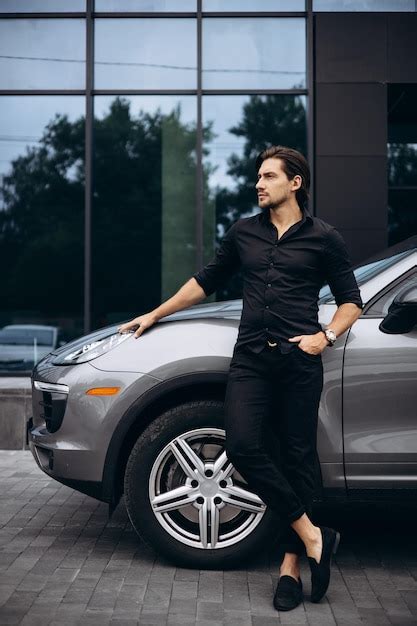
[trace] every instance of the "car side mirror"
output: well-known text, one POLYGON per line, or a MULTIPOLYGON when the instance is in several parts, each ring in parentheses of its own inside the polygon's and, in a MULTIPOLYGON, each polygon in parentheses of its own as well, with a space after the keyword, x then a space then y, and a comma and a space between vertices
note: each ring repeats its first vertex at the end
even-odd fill
POLYGON ((383 332, 391 334, 400 334, 410 332, 417 324, 417 284, 407 286, 397 294, 390 305, 386 316, 379 325, 379 329, 383 332))

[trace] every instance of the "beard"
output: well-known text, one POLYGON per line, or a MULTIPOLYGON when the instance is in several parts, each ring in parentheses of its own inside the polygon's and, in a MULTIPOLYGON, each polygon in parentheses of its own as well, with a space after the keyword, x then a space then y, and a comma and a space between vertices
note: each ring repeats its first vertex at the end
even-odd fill
POLYGON ((282 196, 274 201, 273 202, 270 198, 267 203, 268 204, 265 204, 260 207, 263 213, 269 216, 270 210, 278 209, 281 206, 290 199, 290 197, 283 194, 282 196))
POLYGON ((266 213, 268 216, 270 211, 272 209, 278 208, 281 204, 281 202, 273 202, 269 200, 267 204, 261 206, 262 212, 266 213))

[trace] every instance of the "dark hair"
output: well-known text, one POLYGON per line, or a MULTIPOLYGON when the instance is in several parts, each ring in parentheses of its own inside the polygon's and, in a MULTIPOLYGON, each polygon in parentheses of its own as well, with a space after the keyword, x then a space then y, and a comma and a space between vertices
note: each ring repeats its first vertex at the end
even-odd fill
POLYGON ((296 150, 285 146, 277 145, 268 148, 260 152, 256 160, 256 172, 258 172, 263 161, 269 158, 277 158, 281 159, 283 163, 282 168, 290 181, 296 175, 301 176, 302 182, 301 186, 296 192, 296 199, 301 209, 308 207, 310 183, 310 171, 308 163, 303 154, 296 150))

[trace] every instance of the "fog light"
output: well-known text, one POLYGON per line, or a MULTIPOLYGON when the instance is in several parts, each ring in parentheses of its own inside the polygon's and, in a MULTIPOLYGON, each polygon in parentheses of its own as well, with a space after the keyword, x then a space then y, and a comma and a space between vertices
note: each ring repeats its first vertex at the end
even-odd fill
POLYGON ((54 459, 53 450, 46 449, 40 446, 35 446, 35 452, 40 466, 44 469, 53 470, 54 463, 54 459))

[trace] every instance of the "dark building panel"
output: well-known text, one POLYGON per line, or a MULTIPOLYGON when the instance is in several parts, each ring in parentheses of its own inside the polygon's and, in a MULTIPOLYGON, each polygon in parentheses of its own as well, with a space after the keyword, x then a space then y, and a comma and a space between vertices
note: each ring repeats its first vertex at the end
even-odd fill
POLYGON ((351 14, 341 16, 337 14, 326 14, 315 17, 316 53, 316 82, 384 82, 387 74, 386 51, 387 42, 386 27, 386 16, 373 14, 351 14))
POLYGON ((370 256, 382 250, 387 247, 387 233, 385 229, 338 229, 345 241, 348 248, 351 260, 353 264, 363 261, 370 256))
POLYGON ((417 14, 411 13, 405 15, 390 15, 387 21, 388 37, 388 46, 387 50, 388 66, 387 81, 391 83, 406 82, 417 82, 417 14))
POLYGON ((385 181, 387 173, 387 159, 383 156, 370 157, 354 156, 327 157, 319 156, 316 162, 316 173, 318 181, 316 199, 317 216, 330 223, 338 229, 342 228, 387 229, 387 186, 380 181, 385 181))
POLYGON ((380 84, 316 84, 316 155, 378 155, 385 156, 387 151, 387 128, 386 85, 380 84))
POLYGON ((345 238, 354 263, 359 262, 387 245, 388 230, 387 221, 388 208, 387 173, 387 23, 392 17, 386 14, 330 13, 315 16, 316 81, 315 86, 315 135, 316 139, 315 188, 316 214, 339 230, 345 238))

